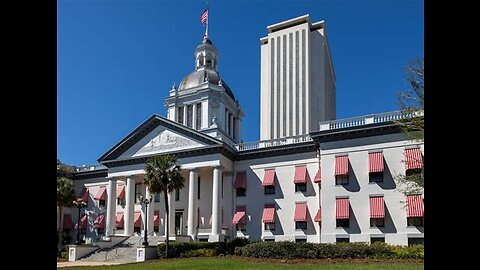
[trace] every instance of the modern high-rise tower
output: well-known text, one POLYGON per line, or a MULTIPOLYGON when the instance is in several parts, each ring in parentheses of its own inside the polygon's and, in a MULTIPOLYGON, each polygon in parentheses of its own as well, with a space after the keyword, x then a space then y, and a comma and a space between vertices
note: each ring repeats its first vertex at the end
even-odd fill
POLYGON ((333 120, 336 116, 335 85, 335 75, 326 33, 324 20, 310 24, 309 14, 268 26, 268 35, 260 39, 261 45, 261 78, 260 139, 265 140, 306 134, 310 132, 319 130, 319 121, 333 120))

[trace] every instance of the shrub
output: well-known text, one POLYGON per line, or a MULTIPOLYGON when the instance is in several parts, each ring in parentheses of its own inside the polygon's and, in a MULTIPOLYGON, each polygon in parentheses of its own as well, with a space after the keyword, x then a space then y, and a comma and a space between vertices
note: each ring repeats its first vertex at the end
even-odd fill
POLYGON ((364 242, 346 243, 327 244, 321 243, 297 243, 285 241, 281 242, 258 242, 249 244, 243 247, 239 247, 235 248, 235 255, 240 256, 262 258, 301 259, 313 258, 317 259, 336 258, 406 258, 423 259, 424 250, 422 246, 403 247, 399 246, 394 246, 383 243, 379 243, 369 244, 364 242))
MULTIPOLYGON (((228 243, 222 242, 213 243, 209 242, 170 242, 169 249, 169 258, 188 257, 206 256, 225 255, 229 254, 233 256, 236 246, 241 247, 249 244, 248 239, 242 238, 235 238, 232 242, 228 243)), ((165 244, 161 243, 157 247, 158 254, 160 258, 165 258, 165 244)))
POLYGON ((184 253, 183 253, 181 257, 211 257, 216 255, 216 251, 215 249, 207 248, 200 248, 202 249, 197 249, 189 250, 184 253))

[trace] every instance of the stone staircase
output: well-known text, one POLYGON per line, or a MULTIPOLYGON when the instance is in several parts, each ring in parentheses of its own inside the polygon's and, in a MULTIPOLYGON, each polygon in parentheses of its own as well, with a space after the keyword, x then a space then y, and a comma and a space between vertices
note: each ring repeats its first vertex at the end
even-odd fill
MULTIPOLYGON (((108 261, 113 262, 118 262, 125 263, 136 262, 136 257, 137 247, 141 246, 144 238, 140 236, 132 236, 127 238, 123 241, 111 247, 101 248, 95 252, 86 257, 81 259, 81 261, 100 262, 104 262, 108 261)), ((148 236, 148 241, 150 246, 156 246, 160 238, 159 236, 148 236)))

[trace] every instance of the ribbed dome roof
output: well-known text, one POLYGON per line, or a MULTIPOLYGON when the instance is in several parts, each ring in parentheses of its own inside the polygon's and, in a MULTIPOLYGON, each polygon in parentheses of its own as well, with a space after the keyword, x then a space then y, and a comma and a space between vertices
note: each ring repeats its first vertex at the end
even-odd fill
MULTIPOLYGON (((212 84, 218 85, 220 78, 219 74, 214 70, 204 68, 197 70, 192 72, 185 77, 181 82, 178 89, 179 93, 182 91, 199 86, 206 82, 206 77, 208 73, 208 81, 212 84)), ((221 86, 232 99, 235 100, 233 93, 225 81, 222 78, 221 86)))

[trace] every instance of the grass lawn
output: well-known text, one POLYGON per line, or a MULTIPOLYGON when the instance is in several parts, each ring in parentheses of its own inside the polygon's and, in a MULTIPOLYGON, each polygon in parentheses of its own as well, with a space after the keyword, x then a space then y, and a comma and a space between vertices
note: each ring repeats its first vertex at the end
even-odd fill
POLYGON ((233 258, 223 257, 216 257, 214 258, 199 258, 177 259, 173 260, 119 265, 107 266, 89 266, 60 268, 71 270, 75 269, 82 270, 97 270, 101 269, 114 270, 128 270, 132 269, 137 270, 179 269, 191 270, 192 269, 252 269, 302 269, 347 270, 351 269, 360 270, 375 270, 379 269, 396 270, 415 270, 424 269, 424 263, 342 263, 328 264, 324 263, 312 264, 303 264, 299 263, 291 264, 282 263, 260 262, 241 260, 233 258))

